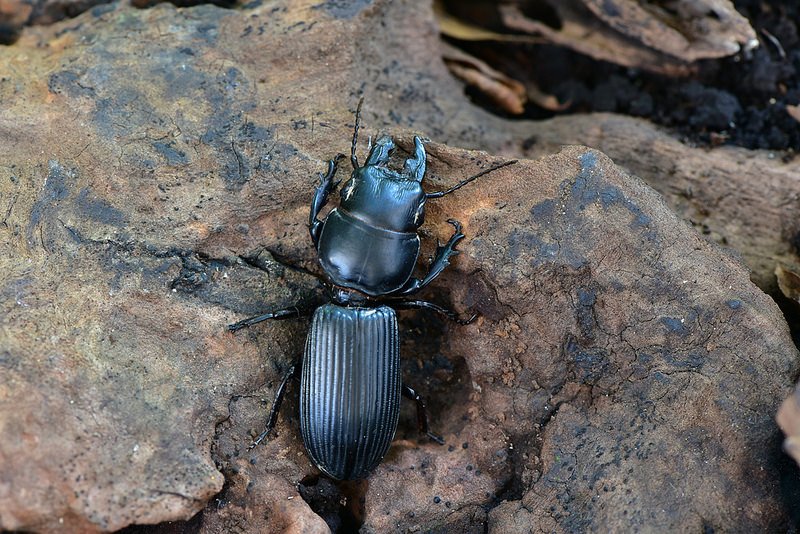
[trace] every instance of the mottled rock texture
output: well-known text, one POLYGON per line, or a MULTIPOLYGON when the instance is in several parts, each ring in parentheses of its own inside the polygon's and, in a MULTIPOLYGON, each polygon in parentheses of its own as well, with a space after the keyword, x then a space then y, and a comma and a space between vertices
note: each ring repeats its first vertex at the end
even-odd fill
POLYGON ((661 193, 672 209, 708 238, 739 254, 751 271, 751 278, 759 287, 772 294, 779 293, 774 272, 777 264, 799 265, 800 225, 800 161, 783 162, 777 154, 726 146, 713 149, 691 148, 644 120, 609 114, 594 114, 590 116, 568 116, 537 123, 520 152, 532 157, 550 153, 563 144, 580 143, 602 150, 620 166, 646 180, 648 184, 661 193))
POLYGON ((191 518, 192 528, 207 532, 258 531, 320 532, 361 523, 365 532, 441 529, 450 532, 697 530, 749 531, 785 529, 791 518, 778 481, 779 433, 772 417, 797 372, 797 354, 778 309, 750 280, 741 263, 683 223, 653 190, 594 150, 571 146, 499 171, 428 207, 424 258, 449 233, 448 216, 461 220, 468 236, 452 266, 425 296, 482 317, 465 328, 406 311, 401 322, 406 380, 428 396, 433 425, 448 441, 442 447, 417 436, 411 406, 404 406, 396 443, 367 483, 333 486, 320 479, 301 447, 294 396, 289 394, 275 433, 258 449, 246 451, 251 436, 261 429, 281 374, 303 349, 305 322, 267 323, 236 335, 224 331, 226 322, 316 296, 316 260, 305 226, 315 175, 335 152, 347 152, 357 96, 366 94, 363 138, 391 131, 405 148, 415 132, 431 137, 428 188, 440 189, 510 155, 553 124, 507 124, 469 106, 435 54, 437 32, 430 12, 414 2, 261 2, 239 10, 161 5, 145 11, 120 5, 47 28, 30 29, 0 56, 0 413, 0 525, 2 529, 96 531, 191 518), (502 157, 456 148, 488 148, 502 157))

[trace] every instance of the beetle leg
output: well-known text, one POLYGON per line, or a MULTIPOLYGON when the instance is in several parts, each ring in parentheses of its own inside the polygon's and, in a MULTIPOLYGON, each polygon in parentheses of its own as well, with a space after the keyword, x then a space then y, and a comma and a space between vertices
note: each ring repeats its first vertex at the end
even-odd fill
POLYGON ((299 377, 301 366, 298 364, 293 364, 284 375, 282 380, 279 386, 268 418, 266 424, 265 430, 248 446, 248 450, 252 449, 261 443, 267 436, 274 427, 277 421, 278 413, 284 397, 287 385, 290 379, 299 377))
POLYGON ((299 317, 304 313, 299 306, 295 306, 290 308, 279 310, 248 318, 232 324, 228 325, 228 330, 232 332, 251 326, 269 319, 283 319, 299 317))
POLYGON ((454 226, 455 230, 452 236, 444 246, 439 245, 428 272, 422 280, 415 278, 410 278, 403 288, 397 291, 397 294, 408 295, 418 291, 426 286, 442 273, 449 263, 449 258, 458 254, 460 252, 454 248, 458 242, 466 236, 461 232, 462 228, 460 223, 450 218, 447 222, 454 226))
POLYGON ((474 313, 467 319, 460 318, 456 312, 443 307, 431 302, 419 300, 409 300, 407 301, 401 301, 396 303, 388 302, 394 309, 425 309, 434 311, 461 325, 467 325, 473 322, 478 316, 478 314, 474 313))
POLYGON ((333 159, 328 162, 328 169, 326 174, 319 173, 320 183, 317 187, 312 202, 309 217, 309 230, 313 241, 316 247, 323 223, 317 218, 320 212, 326 203, 331 192, 335 190, 340 182, 332 182, 337 170, 339 161, 344 158, 344 154, 337 154, 333 159))
POLYGON ((434 433, 429 430, 429 424, 426 405, 424 399, 419 395, 410 387, 404 384, 403 383, 402 390, 403 396, 411 400, 415 401, 417 412, 418 428, 420 433, 424 433, 432 440, 441 445, 445 444, 443 438, 434 433))
POLYGON ((358 136, 360 125, 361 110, 364 98, 363 99, 363 95, 359 100, 356 111, 355 116, 355 121, 354 130, 351 147, 351 164, 355 171, 359 166, 356 152, 358 140, 358 136))

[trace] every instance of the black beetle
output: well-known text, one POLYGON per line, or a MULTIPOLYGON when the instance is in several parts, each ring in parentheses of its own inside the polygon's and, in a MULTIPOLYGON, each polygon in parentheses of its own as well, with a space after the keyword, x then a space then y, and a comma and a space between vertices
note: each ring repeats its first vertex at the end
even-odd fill
MULTIPOLYGON (((438 247, 427 274, 421 279, 412 276, 420 250, 420 240, 417 231, 424 221, 424 207, 427 199, 443 197, 484 174, 516 162, 510 161, 494 166, 460 182, 446 191, 426 193, 421 185, 426 169, 426 153, 419 137, 414 138, 414 156, 406 160, 402 173, 387 166, 395 146, 390 136, 380 137, 370 151, 364 166, 359 166, 356 154, 361 105, 359 101, 351 150, 352 175, 340 192, 340 203, 321 221, 317 216, 339 183, 333 181, 342 153, 331 159, 311 202, 309 230, 327 280, 323 280, 331 301, 314 311, 301 365, 292 365, 280 384, 265 429, 250 447, 261 442, 275 425, 279 408, 289 380, 301 374, 300 403, 301 434, 308 454, 321 471, 338 480, 365 478, 387 452, 397 427, 401 394, 416 401, 419 430, 441 444, 443 439, 430 432, 423 399, 401 381, 397 319, 393 308, 424 308, 443 314, 461 324, 469 324, 475 316, 463 321, 453 312, 427 301, 401 299, 422 289, 438 276, 457 252, 454 247, 464 236, 458 221, 448 220, 456 228, 448 243, 438 247)), ((301 316, 301 306, 253 317, 228 326, 234 331, 269 319, 301 316)))

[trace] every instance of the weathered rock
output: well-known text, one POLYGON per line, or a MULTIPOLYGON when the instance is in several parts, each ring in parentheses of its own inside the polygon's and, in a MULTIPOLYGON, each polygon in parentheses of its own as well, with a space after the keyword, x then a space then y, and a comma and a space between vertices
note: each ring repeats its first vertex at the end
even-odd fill
MULTIPOLYGON (((522 504, 539 530, 604 530, 610 527, 698 530, 704 525, 725 530, 754 528, 778 519, 780 503, 764 500, 772 483, 763 474, 778 438, 766 417, 744 434, 735 429, 753 412, 767 415, 786 383, 771 382, 794 367, 794 350, 783 332, 769 341, 764 335, 763 322, 781 323, 768 299, 743 297, 747 272, 722 254, 709 261, 699 259, 714 250, 663 208, 649 189, 629 179, 596 153, 572 149, 542 160, 536 175, 520 170, 512 180, 488 179, 480 207, 465 202, 470 233, 477 236, 465 245, 460 268, 486 276, 490 306, 483 306, 487 321, 476 325, 479 336, 454 336, 452 350, 466 356, 472 382, 478 386, 486 417, 500 426, 513 445, 516 482, 522 489, 522 504), (745 512, 723 511, 712 487, 754 488, 755 494, 741 500, 729 493, 725 503, 745 512), (757 394, 746 400, 749 381, 774 384, 771 402, 757 394), (756 448, 764 452, 758 462, 730 462, 742 452, 756 448), (496 352, 501 368, 469 356, 496 352), (759 375, 739 381, 729 372, 759 375), (760 353, 751 359, 744 345, 760 353), (669 485, 677 482, 683 488, 677 493, 669 485), (513 193, 525 190, 524 200, 513 193)), ((469 286, 456 289, 456 302, 481 302, 480 290, 469 286)), ((502 522, 502 510, 489 518, 502 522)))
POLYGON ((711 239, 739 253, 752 272, 752 280, 768 293, 777 293, 778 289, 774 272, 777 264, 799 265, 798 238, 800 231, 800 160, 785 162, 772 153, 725 146, 709 150, 686 145, 675 139, 666 131, 642 120, 610 114, 593 114, 586 116, 569 116, 536 123, 529 127, 520 151, 531 158, 549 153, 566 143, 586 144, 606 153, 619 165, 647 181, 649 185, 660 192, 673 210, 711 239))
MULTIPOLYGON (((313 178, 333 152, 348 150, 353 104, 365 89, 364 137, 389 129, 407 146, 413 132, 462 146, 511 146, 520 124, 495 134, 502 122, 466 106, 442 64, 429 61, 437 32, 430 13, 409 2, 304 5, 275 2, 239 12, 208 6, 181 10, 170 5, 83 15, 76 24, 31 30, 0 59, 0 129, 0 296, 0 466, 0 529, 97 531, 192 517, 202 531, 269 530, 325 531, 322 521, 302 499, 297 484, 311 487, 317 473, 302 450, 292 394, 269 441, 247 452, 250 436, 261 428, 281 373, 303 349, 303 322, 266 324, 234 336, 223 331, 227 321, 311 296, 315 281, 302 269, 317 270, 305 226, 313 178), (136 34, 136 46, 118 36, 136 34)), ((449 443, 444 448, 417 437, 411 412, 403 412, 398 439, 367 485, 343 486, 347 512, 374 532, 409 529, 507 530, 774 529, 786 526, 773 458, 779 436, 771 415, 790 388, 797 357, 775 304, 748 282, 744 267, 675 218, 657 194, 594 150, 574 147, 497 172, 428 207, 427 251, 448 232, 447 217, 463 220, 468 240, 430 298, 483 313, 471 327, 454 327, 419 314, 403 314, 405 376, 429 397, 433 422, 449 443)), ((431 143, 428 188, 438 188, 502 158, 431 143)))

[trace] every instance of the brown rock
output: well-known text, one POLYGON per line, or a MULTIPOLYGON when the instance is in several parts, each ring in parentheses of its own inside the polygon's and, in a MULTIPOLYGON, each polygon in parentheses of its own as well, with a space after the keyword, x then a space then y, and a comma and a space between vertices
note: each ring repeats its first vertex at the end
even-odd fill
POLYGON ((778 290, 774 272, 777 264, 798 265, 800 261, 795 243, 800 232, 800 220, 796 215, 800 209, 800 161, 784 162, 773 153, 732 147, 707 149, 688 146, 675 139, 664 130, 642 120, 610 114, 594 114, 586 116, 569 116, 541 122, 528 127, 526 133, 516 132, 522 136, 527 135, 527 142, 523 142, 522 152, 530 158, 549 153, 566 143, 586 144, 605 152, 620 166, 642 178, 662 195, 673 210, 707 237, 739 253, 751 272, 752 280, 765 291, 775 294, 778 290))
MULTIPOLYGON (((785 326, 772 343, 764 339, 761 324, 781 321, 768 298, 745 299, 741 293, 747 273, 722 254, 707 262, 694 254, 708 255, 713 250, 663 208, 647 188, 615 170, 608 160, 593 152, 573 149, 542 159, 536 176, 520 170, 513 181, 486 180, 489 197, 472 214, 468 231, 476 237, 464 246, 462 269, 487 275, 495 303, 509 334, 495 337, 479 323, 480 336, 458 336, 454 347, 458 354, 473 355, 496 351, 512 377, 510 384, 497 379, 498 370, 467 358, 472 380, 482 389, 486 416, 502 425, 519 457, 514 468, 523 488, 522 502, 539 525, 545 518, 567 532, 620 527, 695 530, 706 524, 725 530, 775 521, 780 503, 768 501, 770 450, 777 437, 766 416, 745 435, 734 429, 749 410, 767 415, 787 383, 794 348, 786 340, 785 326), (712 487, 748 486, 757 494, 727 502, 746 512, 729 524, 712 487), (774 393, 744 400, 750 379, 728 381, 732 370, 752 376, 753 383, 773 382, 774 393), (757 461, 730 462, 744 450, 763 450, 757 461), (760 350, 762 343, 782 345, 783 358, 760 350), (501 219, 514 221, 500 238, 501 219), (526 199, 514 199, 513 191, 523 191, 528 183, 526 199), (503 264, 491 254, 501 252, 511 260, 503 264), (751 359, 745 344, 762 354, 751 359), (680 243, 688 252, 673 248, 680 243), (787 377, 777 383, 770 377, 787 377)), ((456 299, 468 303, 479 291, 469 287, 456 292, 456 299)))
MULTIPOLYGON (((447 217, 461 219, 468 237, 452 267, 431 291, 430 299, 483 313, 470 327, 453 327, 421 314, 402 315, 404 376, 428 396, 433 423, 448 441, 444 448, 419 438, 406 405, 396 443, 366 485, 344 486, 325 513, 312 493, 333 495, 303 452, 291 393, 271 439, 251 452, 245 446, 262 427, 281 373, 303 349, 304 323, 269 323, 234 336, 224 332, 224 324, 261 310, 285 306, 312 295, 315 281, 301 269, 318 270, 305 226, 311 187, 326 158, 348 149, 357 92, 365 87, 364 137, 388 129, 406 146, 412 134, 423 131, 440 143, 510 147, 515 126, 493 134, 500 121, 466 106, 442 64, 429 61, 437 38, 431 15, 414 3, 322 4, 316 10, 290 2, 233 12, 206 5, 182 11, 169 5, 82 16, 79 25, 32 29, 0 59, 0 71, 13 73, 0 82, 0 273, 0 401, 1 529, 90 531, 189 518, 203 508, 195 523, 201 531, 269 530, 325 531, 317 513, 346 515, 369 531, 442 529, 457 532, 504 528, 510 531, 672 529, 764 530, 786 527, 773 453, 779 435, 770 415, 790 389, 797 356, 775 305, 749 282, 745 268, 680 221, 649 187, 617 168, 599 152, 577 146, 497 172, 429 206, 426 247, 447 234, 447 217), (136 33, 136 46, 118 36, 136 33)), ((503 158, 430 143, 429 189, 445 186, 503 158)))

